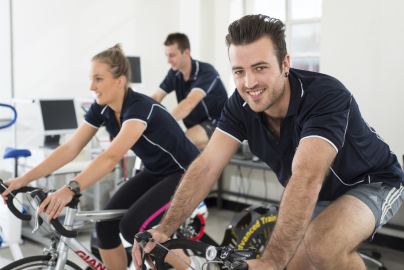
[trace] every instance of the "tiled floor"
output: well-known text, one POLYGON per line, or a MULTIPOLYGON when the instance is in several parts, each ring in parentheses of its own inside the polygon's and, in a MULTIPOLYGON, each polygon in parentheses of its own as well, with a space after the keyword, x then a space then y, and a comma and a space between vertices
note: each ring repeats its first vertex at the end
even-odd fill
MULTIPOLYGON (((223 237, 223 227, 225 229, 235 213, 227 210, 209 209, 209 215, 206 229, 209 235, 215 240, 220 243, 223 237)), ((382 253, 382 260, 388 270, 400 270, 404 269, 404 252, 400 252, 392 249, 369 245, 366 245, 365 247, 378 252, 382 253)), ((26 240, 21 246, 24 256, 37 255, 42 253, 43 246, 26 240)), ((9 261, 12 260, 11 254, 7 248, 0 249, 0 267, 4 266, 5 261, 9 261)), ((72 254, 68 256, 75 262, 84 267, 82 261, 72 254)), ((84 234, 80 238, 85 244, 89 245, 89 238, 88 234, 84 234)), ((370 263, 368 264, 368 270, 379 269, 370 263)))

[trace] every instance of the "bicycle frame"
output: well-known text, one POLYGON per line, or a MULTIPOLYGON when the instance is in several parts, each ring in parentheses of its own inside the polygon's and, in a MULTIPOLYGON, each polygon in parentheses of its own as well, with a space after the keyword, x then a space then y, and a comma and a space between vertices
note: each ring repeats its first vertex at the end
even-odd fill
MULTIPOLYGON (((55 254, 57 257, 55 266, 49 266, 49 270, 64 270, 68 255, 68 250, 70 249, 90 267, 95 270, 107 270, 107 267, 94 255, 78 240, 74 238, 69 238, 64 236, 60 236, 55 254)), ((70 230, 78 228, 83 226, 82 224, 78 226, 74 226, 74 221, 85 221, 93 223, 99 221, 110 220, 120 218, 127 210, 114 210, 92 211, 80 211, 80 212, 76 209, 67 207, 66 212, 65 219, 63 224, 65 228, 70 230)), ((41 217, 45 220, 46 217, 41 217)))
POLYGON ((98 270, 107 270, 107 267, 80 242, 76 239, 72 238, 61 237, 57 250, 58 257, 56 266, 54 270, 63 270, 67 260, 68 249, 70 249, 80 258, 88 265, 93 269, 98 270))

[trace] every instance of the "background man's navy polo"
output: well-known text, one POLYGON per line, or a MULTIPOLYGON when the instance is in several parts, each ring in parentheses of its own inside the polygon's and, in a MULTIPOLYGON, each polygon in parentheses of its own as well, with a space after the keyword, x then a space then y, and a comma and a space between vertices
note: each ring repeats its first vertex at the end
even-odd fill
POLYGON ((170 69, 164 80, 160 85, 160 88, 166 92, 169 93, 175 90, 178 103, 187 97, 191 90, 195 88, 199 88, 203 90, 206 96, 202 100, 183 121, 185 126, 189 128, 206 120, 218 120, 224 105, 227 99, 227 93, 218 73, 212 65, 192 59, 192 68, 190 77, 188 81, 184 81, 183 76, 181 72, 170 69))

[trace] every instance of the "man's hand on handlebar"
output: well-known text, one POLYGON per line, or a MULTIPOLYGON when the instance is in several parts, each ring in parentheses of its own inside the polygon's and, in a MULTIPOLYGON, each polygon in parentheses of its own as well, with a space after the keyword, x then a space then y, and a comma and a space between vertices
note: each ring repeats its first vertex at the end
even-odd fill
POLYGON ((136 238, 134 241, 132 251, 132 256, 134 264, 135 265, 137 269, 141 269, 142 261, 142 248, 145 253, 149 253, 156 246, 155 242, 162 243, 168 240, 169 238, 168 236, 161 232, 160 232, 157 227, 156 229, 152 229, 148 231, 151 234, 153 241, 148 241, 144 247, 140 246, 142 245, 136 241, 136 238))
POLYGON ((270 261, 266 260, 264 261, 261 257, 261 259, 248 260, 247 262, 249 270, 277 270, 277 269, 270 261))
POLYGON ((60 214, 64 207, 72 200, 74 196, 73 192, 66 187, 64 186, 59 189, 55 192, 53 193, 49 193, 45 200, 43 201, 38 209, 39 212, 45 212, 48 216, 49 220, 52 219, 57 218, 60 214))

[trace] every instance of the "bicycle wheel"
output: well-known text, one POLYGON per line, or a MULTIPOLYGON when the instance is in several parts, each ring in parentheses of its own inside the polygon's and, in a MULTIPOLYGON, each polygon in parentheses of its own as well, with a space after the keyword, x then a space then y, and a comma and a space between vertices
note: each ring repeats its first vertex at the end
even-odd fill
MULTIPOLYGON (((50 255, 43 255, 41 256, 37 256, 27 257, 16 261, 11 263, 8 265, 2 268, 2 270, 38 270, 45 269, 47 270, 49 266, 48 264, 51 257, 50 255)), ((67 260, 66 264, 64 268, 66 270, 82 270, 81 268, 74 263, 68 260, 67 260)))
POLYGON ((225 235, 223 240, 221 246, 227 246, 234 247, 238 249, 253 248, 257 249, 257 255, 262 254, 269 239, 275 224, 277 216, 277 208, 273 206, 265 207, 267 206, 252 206, 247 208, 246 208, 235 216, 225 232, 225 235))

